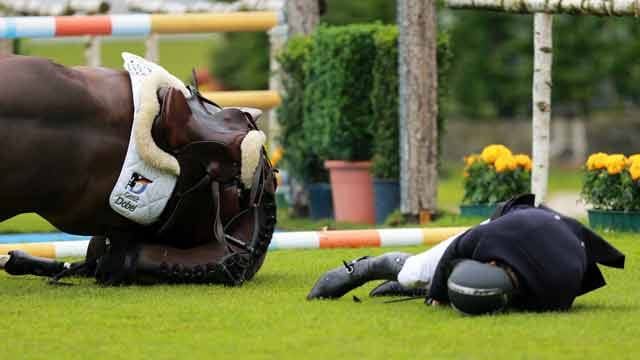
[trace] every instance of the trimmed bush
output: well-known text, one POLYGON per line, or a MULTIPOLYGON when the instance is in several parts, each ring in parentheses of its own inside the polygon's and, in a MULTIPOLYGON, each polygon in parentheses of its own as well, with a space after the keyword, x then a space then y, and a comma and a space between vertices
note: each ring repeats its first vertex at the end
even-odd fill
POLYGON ((330 159, 355 161, 371 159, 371 143, 373 136, 374 121, 371 104, 370 93, 373 84, 372 69, 376 54, 374 35, 381 26, 365 24, 334 27, 320 26, 313 35, 314 43, 308 61, 304 105, 304 120, 303 127, 309 139, 309 145, 313 147, 322 160, 330 159))
MULTIPOLYGON (((335 27, 319 27, 311 37, 291 38, 278 57, 283 73, 283 84, 285 91, 282 104, 278 111, 278 117, 281 127, 281 142, 285 150, 284 161, 291 174, 309 182, 324 181, 327 176, 322 164, 324 160, 332 159, 347 160, 373 160, 373 176, 383 179, 395 179, 399 178, 398 61, 397 43, 398 31, 396 26, 376 24, 367 24, 335 27)), ((438 38, 438 95, 439 109, 438 120, 439 142, 444 130, 445 97, 447 93, 446 78, 451 56, 447 35, 440 34, 438 38)))

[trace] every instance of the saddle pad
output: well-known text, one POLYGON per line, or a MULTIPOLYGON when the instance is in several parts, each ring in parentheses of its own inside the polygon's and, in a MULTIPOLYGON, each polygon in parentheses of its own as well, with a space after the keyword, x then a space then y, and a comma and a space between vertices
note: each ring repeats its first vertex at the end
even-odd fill
POLYGON ((139 111, 142 106, 141 101, 157 100, 155 94, 159 86, 173 86, 184 92, 188 92, 183 83, 158 65, 132 54, 124 52, 122 56, 124 60, 124 67, 128 72, 131 80, 134 108, 134 119, 127 152, 121 172, 109 198, 109 202, 112 209, 121 215, 139 224, 147 225, 156 221, 164 210, 177 182, 177 176, 172 173, 159 169, 148 163, 140 156, 137 142, 134 137, 136 128, 142 122, 148 122, 153 120, 157 114, 143 114, 139 111), (147 81, 151 75, 161 80, 159 81, 147 81), (150 91, 154 93, 153 97, 143 95, 150 91))

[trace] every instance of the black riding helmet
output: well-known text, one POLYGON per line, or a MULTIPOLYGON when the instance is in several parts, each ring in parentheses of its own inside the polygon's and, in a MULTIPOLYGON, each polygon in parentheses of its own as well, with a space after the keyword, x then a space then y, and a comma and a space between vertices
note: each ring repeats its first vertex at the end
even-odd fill
POLYGON ((462 260, 455 265, 448 279, 448 294, 452 307, 462 313, 468 315, 478 315, 498 312, 506 308, 510 303, 513 294, 518 285, 513 282, 518 280, 511 278, 516 276, 501 266, 484 263, 473 260, 462 260))

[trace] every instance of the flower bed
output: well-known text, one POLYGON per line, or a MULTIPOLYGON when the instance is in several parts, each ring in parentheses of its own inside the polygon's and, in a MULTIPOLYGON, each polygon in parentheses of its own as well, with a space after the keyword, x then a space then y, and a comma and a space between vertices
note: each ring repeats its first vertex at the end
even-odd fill
POLYGON ((532 161, 529 156, 524 154, 513 154, 505 145, 494 144, 484 148, 481 154, 472 154, 465 157, 464 180, 464 190, 463 205, 492 205, 530 191, 530 182, 532 161))
POLYGON ((586 203, 591 204, 593 209, 589 210, 589 221, 591 226, 608 229, 623 231, 640 231, 640 183, 640 153, 627 157, 622 154, 595 153, 590 156, 585 165, 585 171, 582 190, 582 196, 586 203))

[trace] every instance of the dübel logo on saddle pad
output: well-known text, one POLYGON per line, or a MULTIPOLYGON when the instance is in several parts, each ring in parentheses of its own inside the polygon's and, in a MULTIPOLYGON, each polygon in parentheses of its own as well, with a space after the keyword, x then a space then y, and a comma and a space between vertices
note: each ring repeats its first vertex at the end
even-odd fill
POLYGON ((159 88, 165 86, 173 87, 181 91, 187 98, 191 95, 182 82, 158 65, 130 53, 123 53, 124 66, 130 75, 134 106, 134 118, 126 156, 118 179, 110 196, 109 202, 112 209, 121 215, 139 224, 147 225, 156 221, 164 209, 175 187, 178 173, 159 168, 156 164, 147 163, 140 154, 148 146, 155 146, 151 138, 150 127, 159 111, 159 104, 156 93, 159 88), (140 134, 141 130, 145 132, 141 141, 140 134))
POLYGON ((115 202, 115 205, 125 209, 132 212, 137 208, 140 197, 139 195, 143 194, 149 185, 154 182, 136 172, 134 172, 126 186, 128 193, 124 194, 124 196, 118 196, 115 202))

